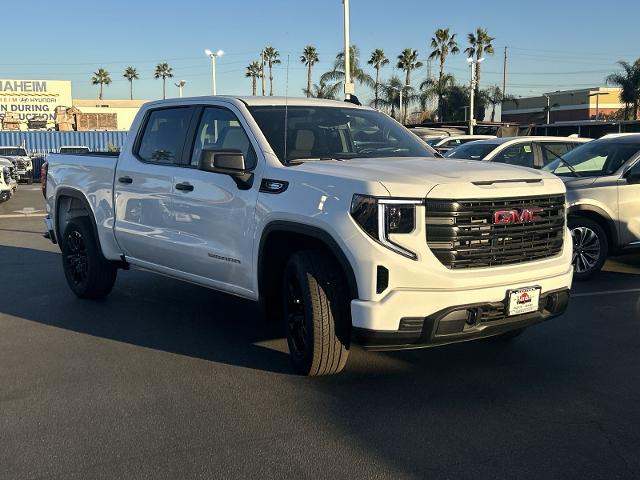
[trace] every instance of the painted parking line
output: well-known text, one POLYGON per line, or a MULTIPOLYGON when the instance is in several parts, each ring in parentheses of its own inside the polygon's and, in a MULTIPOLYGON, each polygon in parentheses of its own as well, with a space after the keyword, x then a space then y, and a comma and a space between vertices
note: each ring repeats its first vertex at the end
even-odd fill
POLYGON ((634 289, 612 290, 605 291, 587 292, 571 294, 571 297, 582 297, 593 296, 606 295, 615 294, 636 293, 640 293, 640 288, 636 288, 634 289))
POLYGON ((0 214, 0 219, 19 218, 39 217, 42 218, 46 217, 46 213, 28 213, 24 214, 5 214, 4 215, 0 214))

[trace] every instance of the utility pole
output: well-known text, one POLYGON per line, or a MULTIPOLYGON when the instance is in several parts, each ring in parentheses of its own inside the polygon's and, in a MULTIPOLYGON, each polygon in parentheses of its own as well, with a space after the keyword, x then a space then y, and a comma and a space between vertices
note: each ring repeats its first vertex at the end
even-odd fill
POLYGON ((344 53, 345 75, 344 93, 346 100, 350 99, 351 95, 355 94, 355 87, 351 80, 350 43, 350 30, 349 7, 349 0, 343 0, 344 20, 344 53))
POLYGON ((503 79, 502 94, 503 100, 506 95, 506 88, 507 68, 507 46, 505 46, 504 50, 504 54, 503 75, 503 79))
POLYGON ((261 84, 262 96, 265 96, 265 66, 264 51, 264 47, 261 51, 261 84))

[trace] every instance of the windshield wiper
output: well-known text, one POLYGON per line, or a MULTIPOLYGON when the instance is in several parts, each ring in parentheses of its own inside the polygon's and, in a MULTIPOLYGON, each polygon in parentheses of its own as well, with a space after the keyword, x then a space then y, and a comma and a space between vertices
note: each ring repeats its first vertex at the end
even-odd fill
MULTIPOLYGON (((564 159, 562 155, 558 154, 547 147, 541 142, 540 144, 541 148, 545 150, 547 152, 552 154, 566 166, 567 166, 572 173, 577 177, 582 177, 569 162, 565 159, 564 159)), ((552 173, 555 173, 555 169, 554 172, 552 173)))

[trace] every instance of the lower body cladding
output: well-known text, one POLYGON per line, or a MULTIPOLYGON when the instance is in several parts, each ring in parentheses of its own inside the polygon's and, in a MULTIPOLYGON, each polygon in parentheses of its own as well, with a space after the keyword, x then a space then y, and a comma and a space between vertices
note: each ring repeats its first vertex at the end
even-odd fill
POLYGON ((423 290, 398 290, 391 292, 382 302, 352 301, 353 339, 367 350, 396 350, 428 347, 461 342, 493 336, 524 328, 550 319, 564 313, 568 304, 572 272, 570 268, 566 274, 521 285, 494 286, 476 289, 453 291, 423 290), (521 289, 538 291, 535 297, 537 304, 524 314, 511 311, 512 293, 521 289), (384 318, 384 323, 397 325, 397 329, 366 328, 369 326, 380 325, 384 318))

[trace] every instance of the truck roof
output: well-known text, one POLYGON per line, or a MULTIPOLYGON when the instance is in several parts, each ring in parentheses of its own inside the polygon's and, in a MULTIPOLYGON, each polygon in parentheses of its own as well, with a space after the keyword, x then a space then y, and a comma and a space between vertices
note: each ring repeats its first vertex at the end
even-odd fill
POLYGON ((203 102, 221 99, 239 101, 248 106, 316 106, 339 107, 360 108, 370 108, 368 107, 361 107, 351 103, 335 100, 299 97, 265 96, 244 96, 222 95, 216 96, 208 96, 190 97, 153 101, 152 104, 179 104, 183 103, 188 104, 197 101, 203 102))

